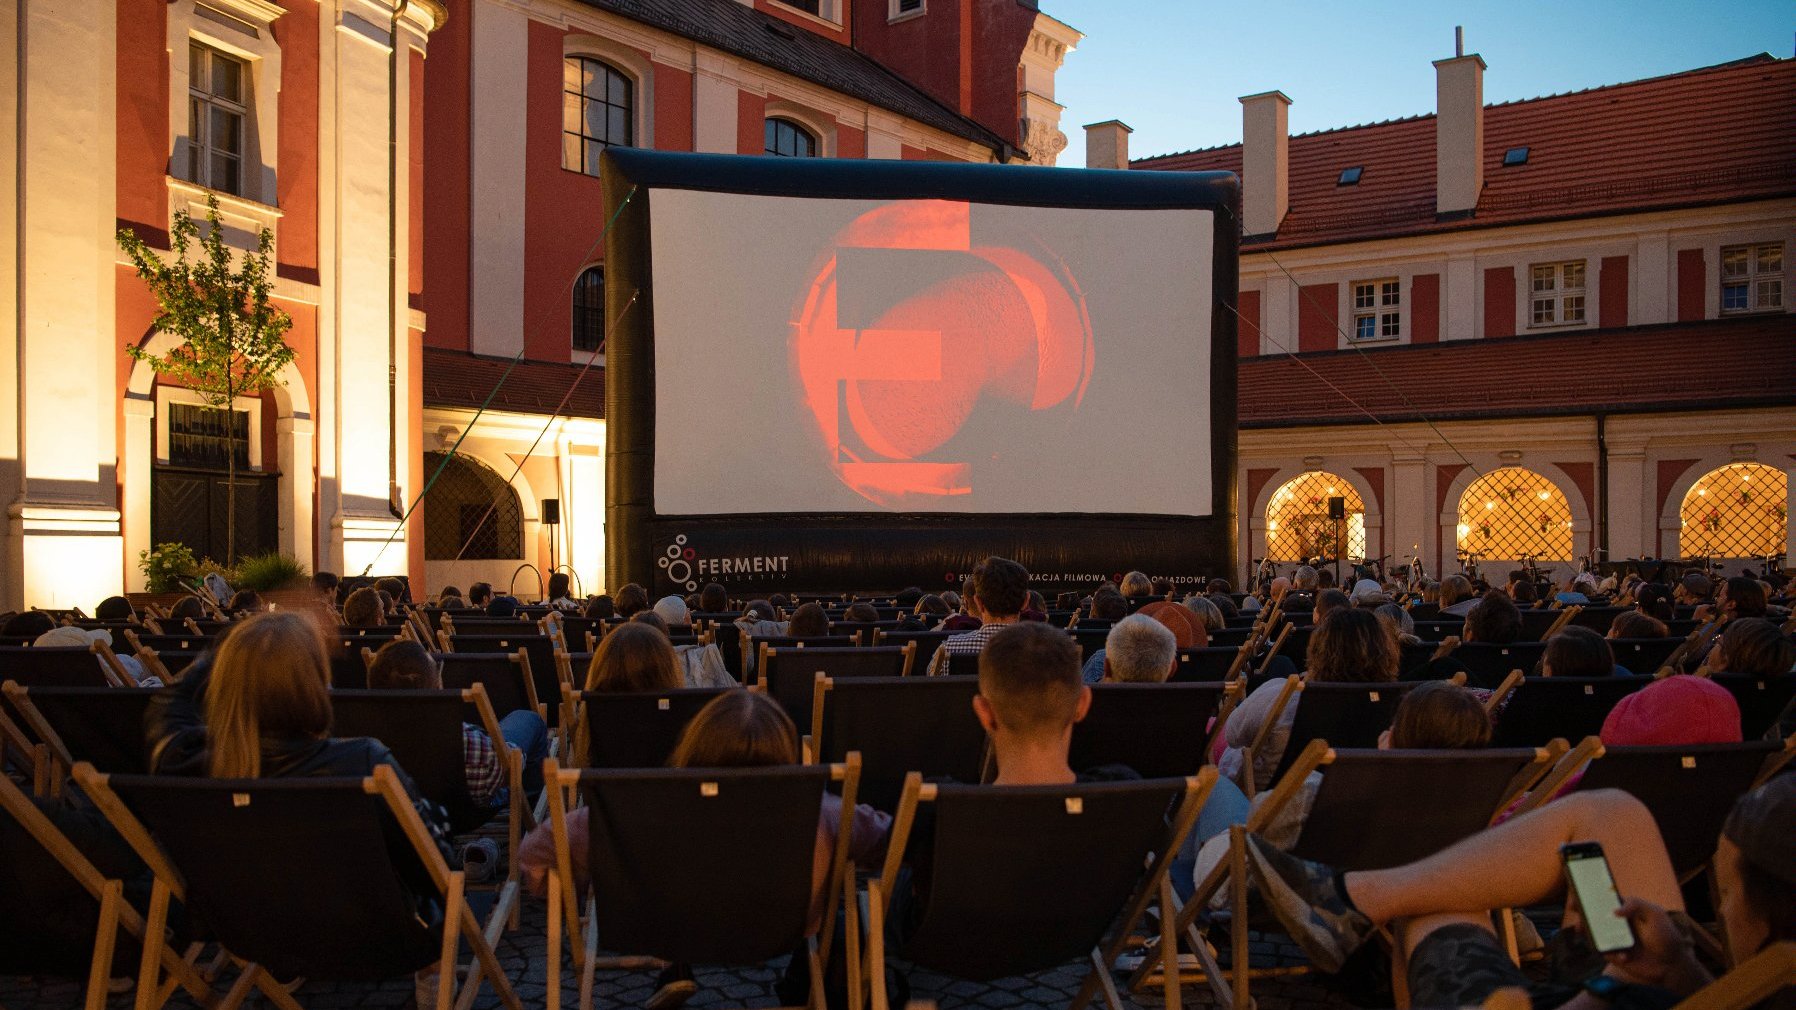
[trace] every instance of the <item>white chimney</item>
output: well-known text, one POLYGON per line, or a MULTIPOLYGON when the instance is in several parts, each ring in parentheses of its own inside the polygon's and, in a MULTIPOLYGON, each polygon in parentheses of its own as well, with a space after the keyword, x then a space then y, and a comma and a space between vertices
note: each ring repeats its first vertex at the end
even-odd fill
POLYGON ((1486 65, 1479 55, 1471 54, 1433 62, 1437 72, 1437 178, 1436 182, 1437 216, 1469 215, 1475 208, 1483 186, 1483 150, 1484 144, 1482 79, 1486 65))
POLYGON ((1288 110, 1292 100, 1278 90, 1240 97, 1243 108, 1243 177, 1242 182, 1243 234, 1249 236, 1275 234, 1288 210, 1288 110))
POLYGON ((1129 168, 1128 145, 1128 135, 1134 131, 1120 120, 1112 120, 1086 125, 1086 168, 1125 169, 1129 168))

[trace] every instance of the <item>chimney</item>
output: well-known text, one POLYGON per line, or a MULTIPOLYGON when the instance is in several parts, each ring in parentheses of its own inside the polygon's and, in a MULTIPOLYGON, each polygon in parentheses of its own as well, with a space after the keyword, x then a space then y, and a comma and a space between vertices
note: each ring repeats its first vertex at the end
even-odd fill
POLYGON ((1482 78, 1486 65, 1480 56, 1474 53, 1433 62, 1437 72, 1437 107, 1436 136, 1437 156, 1436 203, 1437 217, 1468 217, 1476 207, 1483 185, 1483 150, 1484 144, 1482 78))
POLYGON ((1086 168, 1129 169, 1128 147, 1128 135, 1134 131, 1120 120, 1112 120, 1086 125, 1086 168))
POLYGON ((1292 101, 1279 90, 1241 97, 1243 109, 1243 166, 1242 177, 1243 234, 1247 236, 1275 235, 1288 209, 1288 109, 1292 101))

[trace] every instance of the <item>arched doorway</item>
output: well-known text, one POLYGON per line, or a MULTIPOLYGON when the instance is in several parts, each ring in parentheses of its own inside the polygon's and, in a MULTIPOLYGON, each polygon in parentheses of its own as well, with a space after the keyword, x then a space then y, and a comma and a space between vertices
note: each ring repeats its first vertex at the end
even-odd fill
POLYGON ((1460 496, 1458 508, 1457 543, 1460 550, 1478 555, 1483 561, 1508 561, 1569 562, 1574 558, 1573 519, 1570 503, 1564 491, 1547 476, 1523 467, 1504 467, 1474 480, 1460 496))
POLYGON ((1265 515, 1268 558, 1276 562, 1304 562, 1314 558, 1335 558, 1338 544, 1340 557, 1364 559, 1367 543, 1364 501, 1356 488, 1344 478, 1331 472, 1318 470, 1302 473, 1279 487, 1269 499, 1265 515), (1343 517, 1337 520, 1331 516, 1330 498, 1343 498, 1343 517))
POLYGON ((425 473, 441 472, 425 497, 425 556, 427 561, 523 560, 523 509, 516 491, 495 470, 464 454, 424 453, 425 473))
POLYGON ((1699 478, 1685 494, 1680 509, 1679 552, 1686 557, 1703 556, 1731 559, 1755 558, 1783 553, 1787 535, 1788 515, 1788 479, 1782 470, 1759 463, 1743 462, 1715 468, 1699 478))

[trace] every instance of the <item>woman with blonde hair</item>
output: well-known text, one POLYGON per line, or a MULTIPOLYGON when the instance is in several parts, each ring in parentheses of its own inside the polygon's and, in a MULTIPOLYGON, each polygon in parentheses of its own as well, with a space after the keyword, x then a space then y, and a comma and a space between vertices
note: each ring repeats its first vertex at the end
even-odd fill
POLYGON ((1125 598, 1135 599, 1154 595, 1152 581, 1145 573, 1138 571, 1130 571, 1123 578, 1120 585, 1120 591, 1125 598))
POLYGON ((587 691, 624 692, 667 691, 685 686, 681 664, 667 637, 661 630, 646 623, 632 621, 613 628, 601 639, 590 663, 584 687, 587 691))

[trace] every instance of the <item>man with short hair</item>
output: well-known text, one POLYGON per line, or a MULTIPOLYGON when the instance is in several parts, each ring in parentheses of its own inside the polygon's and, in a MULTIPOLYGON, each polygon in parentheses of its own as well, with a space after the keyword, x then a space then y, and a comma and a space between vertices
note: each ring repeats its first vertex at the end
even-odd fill
POLYGON ((1028 572, 1021 564, 1009 559, 993 556, 980 563, 972 575, 973 601, 977 606, 982 622, 980 628, 947 638, 933 655, 927 673, 932 676, 947 674, 949 665, 949 656, 959 654, 980 654, 990 640, 1004 628, 1016 624, 1027 601, 1028 585, 1028 572))
POLYGON ((1673 591, 1673 602, 1680 605, 1699 606, 1713 602, 1714 587, 1713 582, 1708 576, 1700 572, 1686 572, 1673 591))
POLYGON ((1133 778, 1138 776, 1116 765, 1077 775, 1067 762, 1073 725, 1085 717, 1091 702, 1090 688, 1080 679, 1078 646, 1065 632, 1036 621, 1004 626, 990 636, 979 662, 979 691, 973 701, 974 711, 989 735, 997 767, 996 785, 1053 785, 1085 780, 1133 778))
POLYGON ((1138 683, 1161 683, 1166 681, 1177 668, 1177 640, 1172 630, 1158 620, 1138 613, 1124 618, 1111 628, 1106 638, 1102 662, 1104 682, 1138 683))
POLYGON ((486 609, 493 597, 493 591, 490 583, 482 581, 473 583, 469 588, 466 601, 470 608, 486 609))
POLYGON ((321 570, 314 573, 311 578, 311 583, 314 590, 328 605, 335 606, 338 600, 339 577, 334 573, 321 570))

